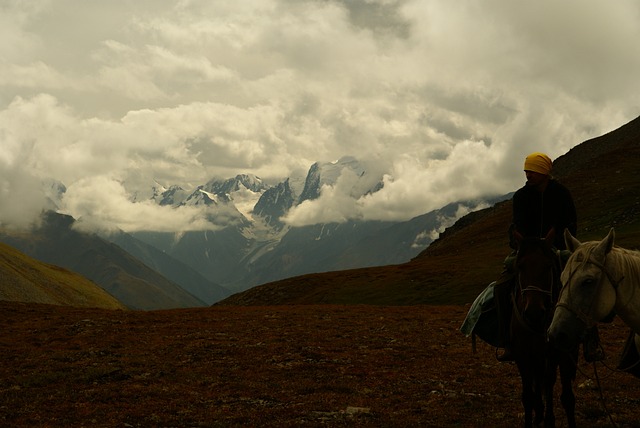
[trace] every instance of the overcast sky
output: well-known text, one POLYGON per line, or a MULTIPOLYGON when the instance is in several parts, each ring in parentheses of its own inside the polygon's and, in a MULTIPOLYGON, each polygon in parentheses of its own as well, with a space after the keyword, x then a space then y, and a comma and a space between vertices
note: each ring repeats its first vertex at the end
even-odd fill
MULTIPOLYGON (((0 0, 0 224, 30 223, 44 205, 42 179, 59 179, 69 188, 61 210, 77 217, 111 223, 128 231, 144 228, 193 229, 209 227, 198 213, 165 209, 143 202, 131 203, 133 193, 147 191, 154 181, 191 188, 210 179, 251 172, 272 183, 308 169, 315 161, 332 161, 349 154, 363 160, 374 174, 385 175, 385 188, 374 196, 351 202, 344 196, 353 180, 346 176, 316 204, 339 204, 341 218, 407 219, 460 199, 512 191, 523 185, 522 162, 530 151, 546 151, 553 159, 581 142, 612 130, 640 115, 640 2, 633 0, 600 1, 590 0, 545 1, 483 0, 237 0, 0 0)), ((306 206, 297 223, 336 219, 334 209, 306 206)))

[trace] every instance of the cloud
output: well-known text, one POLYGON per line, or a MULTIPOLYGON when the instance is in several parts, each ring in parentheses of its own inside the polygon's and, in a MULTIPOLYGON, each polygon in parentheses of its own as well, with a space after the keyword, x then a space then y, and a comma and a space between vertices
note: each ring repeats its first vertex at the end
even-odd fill
POLYGON ((179 209, 168 206, 161 206, 150 200, 146 200, 133 202, 122 184, 111 178, 104 176, 79 180, 66 190, 62 201, 65 208, 61 211, 70 214, 78 220, 77 227, 84 230, 101 230, 105 231, 122 230, 128 232, 144 231, 179 232, 198 230, 217 230, 237 219, 237 215, 233 212, 224 208, 212 210, 207 208, 186 206, 179 209))
MULTIPOLYGON (((260 0, 229 2, 149 0, 92 3, 70 0, 63 2, 10 2, 3 5, 0 21, 0 153, 3 195, 19 195, 27 185, 34 200, 24 206, 32 214, 46 204, 37 188, 43 179, 58 179, 70 188, 107 177, 121 184, 128 195, 145 192, 153 181, 191 188, 214 177, 227 178, 246 171, 275 182, 318 161, 350 155, 375 161, 375 174, 386 179, 383 191, 350 200, 350 177, 325 190, 319 200, 303 204, 288 216, 293 225, 326 219, 405 219, 459 199, 510 192, 522 184, 521 162, 529 151, 546 151, 553 159, 581 142, 621 126, 638 115, 640 59, 640 5, 632 0, 608 2, 570 0, 562 3, 545 0, 532 6, 501 0, 454 2, 411 0, 324 1, 260 0)), ((86 221, 90 215, 83 206, 82 214, 86 221)))
POLYGON ((317 199, 304 201, 292 209, 282 220, 293 227, 321 223, 330 223, 335 222, 340 223, 350 220, 361 219, 363 215, 359 201, 362 194, 376 185, 376 178, 374 174, 368 174, 373 180, 363 179, 350 169, 343 169, 334 185, 323 185, 320 191, 320 195, 317 199))
POLYGON ((45 208, 49 208, 45 195, 42 189, 43 183, 35 177, 24 171, 18 166, 9 166, 0 159, 0 198, 3 202, 0 205, 0 226, 6 227, 23 228, 27 228, 38 223, 40 215, 45 208))

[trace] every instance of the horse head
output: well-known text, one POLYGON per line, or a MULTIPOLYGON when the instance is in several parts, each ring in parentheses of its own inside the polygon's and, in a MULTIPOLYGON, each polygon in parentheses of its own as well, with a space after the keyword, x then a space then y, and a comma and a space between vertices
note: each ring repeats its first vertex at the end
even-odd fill
POLYGON ((544 330, 550 319, 557 295, 559 276, 559 263, 558 258, 552 248, 554 233, 552 229, 545 238, 526 238, 516 233, 517 253, 515 264, 517 275, 516 304, 525 322, 536 331, 544 330))
POLYGON ((564 348, 575 346, 583 339, 586 329, 609 317, 615 307, 617 281, 612 277, 606 265, 607 256, 613 248, 615 234, 613 227, 601 242, 596 241, 581 243, 566 230, 564 236, 567 247, 572 253, 561 275, 561 281, 563 285, 552 322, 548 330, 548 338, 557 346, 564 348))

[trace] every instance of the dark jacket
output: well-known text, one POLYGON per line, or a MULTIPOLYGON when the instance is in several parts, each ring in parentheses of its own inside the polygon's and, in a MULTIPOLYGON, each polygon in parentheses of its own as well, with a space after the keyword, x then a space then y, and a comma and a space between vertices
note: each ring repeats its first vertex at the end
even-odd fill
POLYGON ((575 206, 571 194, 567 188, 552 178, 542 194, 535 187, 526 185, 517 191, 513 197, 513 226, 522 235, 528 237, 544 237, 553 226, 556 232, 554 244, 557 249, 566 249, 563 235, 565 227, 576 237, 577 219, 575 206))

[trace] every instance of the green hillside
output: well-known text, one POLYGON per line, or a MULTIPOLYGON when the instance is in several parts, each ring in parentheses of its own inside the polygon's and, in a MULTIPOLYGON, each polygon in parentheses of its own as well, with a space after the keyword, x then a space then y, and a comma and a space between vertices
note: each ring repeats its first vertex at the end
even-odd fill
POLYGON ((56 266, 43 263, 33 259, 6 244, 0 243, 0 300, 33 303, 42 303, 80 307, 90 307, 112 309, 126 309, 119 301, 92 282, 85 278, 68 270, 56 266))
POLYGON ((206 306, 206 304, 185 290, 116 245, 105 240, 94 234, 82 233, 73 228, 74 218, 52 212, 46 212, 42 217, 42 222, 39 228, 28 232, 19 232, 0 229, 0 240, 35 259, 76 272, 92 281, 129 308, 145 310, 206 306))

